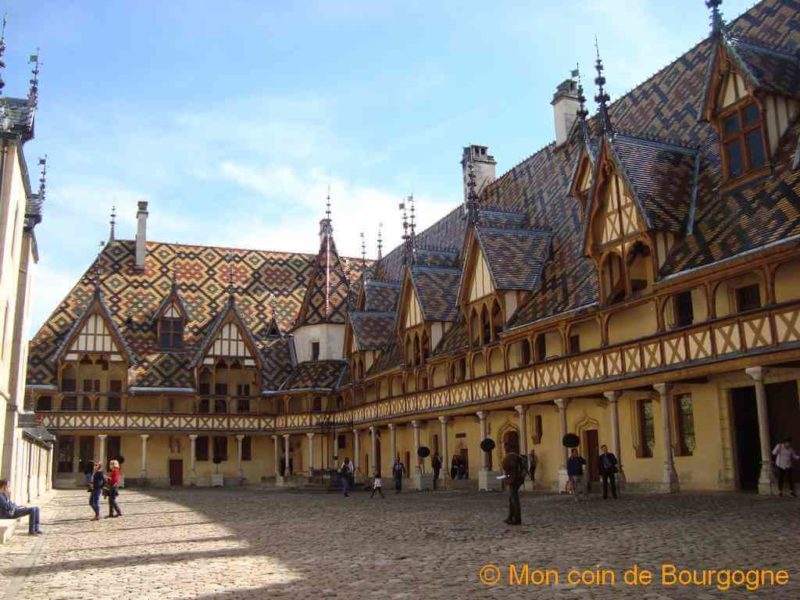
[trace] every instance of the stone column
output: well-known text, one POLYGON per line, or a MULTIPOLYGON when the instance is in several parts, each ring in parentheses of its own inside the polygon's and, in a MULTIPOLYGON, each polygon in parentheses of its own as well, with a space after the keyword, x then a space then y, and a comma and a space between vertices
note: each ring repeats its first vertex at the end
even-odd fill
POLYGON ((140 434, 141 442, 141 478, 146 481, 147 478, 147 442, 149 438, 149 434, 140 434))
POLYGON ((371 437, 370 459, 371 467, 374 472, 378 472, 381 470, 379 465, 376 464, 377 454, 377 428, 374 426, 370 426, 369 429, 371 437))
MULTIPOLYGON (((560 438, 559 443, 563 445, 562 441, 567 432, 567 407, 569 403, 569 399, 555 399, 554 401, 559 410, 560 438)), ((563 446, 562 455, 562 463, 558 471, 558 491, 563 492, 566 488, 568 477, 566 468, 566 464, 569 453, 569 449, 563 446)))
POLYGON ((189 434, 190 444, 190 470, 192 478, 196 477, 196 442, 198 435, 194 434, 189 434))
POLYGON ((761 459, 761 467, 758 485, 759 493, 766 495, 772 494, 773 489, 773 475, 771 465, 771 456, 769 426, 768 408, 766 392, 764 381, 764 371, 762 367, 753 367, 746 369, 747 375, 754 379, 756 399, 758 422, 761 459))
POLYGON ((108 470, 107 469, 106 460, 106 444, 107 434, 98 434, 99 444, 99 461, 103 466, 104 471, 108 470))
POLYGON ((448 454, 447 433, 447 427, 448 417, 440 416, 438 419, 440 423, 441 437, 441 457, 442 463, 441 478, 442 482, 446 480, 449 473, 450 466, 450 462, 448 454))
POLYGON ((313 453, 313 445, 314 433, 312 432, 306 433, 308 444, 308 471, 309 477, 313 475, 314 464, 313 453))
POLYGON ((659 384, 654 384, 653 388, 658 392, 660 397, 662 428, 662 450, 664 454, 664 468, 662 478, 663 487, 665 492, 677 492, 679 488, 678 476, 674 464, 671 419, 670 400, 669 396, 671 385, 664 383, 659 384))
POLYGON ((412 420, 411 424, 413 431, 413 444, 416 468, 417 472, 421 471, 422 461, 418 454, 418 450, 420 446, 420 421, 416 420, 412 420))
POLYGON ((391 463, 393 466, 397 457, 397 438, 396 425, 392 423, 388 423, 388 427, 390 431, 391 463))
MULTIPOLYGON (((516 405, 515 408, 519 417, 519 438, 520 442, 518 450, 521 457, 527 457, 528 453, 528 442, 527 419, 527 406, 521 405, 516 405)), ((529 478, 525 478, 524 489, 531 491, 533 490, 533 483, 529 478)))
POLYGON ((276 479, 276 483, 281 479, 280 470, 280 456, 279 435, 271 435, 274 443, 274 457, 273 461, 274 465, 274 472, 276 479))
POLYGON ((356 429, 353 430, 354 444, 354 454, 353 461, 354 477, 358 478, 358 474, 360 463, 359 457, 360 451, 360 444, 359 431, 356 429))
POLYGON ((623 467, 623 462, 621 454, 621 447, 619 431, 619 417, 618 410, 619 398, 623 392, 617 391, 604 392, 604 396, 608 399, 610 408, 611 434, 611 444, 612 450, 618 461, 617 484, 619 488, 625 481, 625 477, 623 467))
POLYGON ((284 442, 284 450, 285 454, 284 459, 284 470, 285 476, 290 476, 290 434, 283 434, 284 442))
POLYGON ((241 481, 244 477, 242 463, 242 452, 243 440, 245 436, 242 434, 236 434, 237 446, 237 472, 238 476, 241 481))

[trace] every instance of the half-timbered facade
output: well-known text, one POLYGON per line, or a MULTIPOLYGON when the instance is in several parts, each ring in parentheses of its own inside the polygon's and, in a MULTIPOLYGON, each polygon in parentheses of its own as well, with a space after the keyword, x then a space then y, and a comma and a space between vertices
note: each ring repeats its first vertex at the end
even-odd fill
POLYGON ((609 103, 600 59, 597 64, 598 114, 589 118, 579 81, 562 82, 554 99, 556 140, 497 178, 486 146, 468 146, 462 156, 465 203, 374 263, 341 258, 334 248, 330 218, 322 221, 320 251, 314 256, 153 243, 112 241, 32 342, 28 391, 43 424, 59 435, 58 473, 70 480, 91 455, 123 453, 128 477, 157 482, 208 484, 217 476, 255 481, 312 474, 350 455, 361 474, 388 473, 396 456, 415 474, 418 448, 426 445, 446 462, 443 478, 491 489, 506 441, 539 457, 536 484, 548 490, 564 485, 564 433, 577 433, 595 480, 599 445, 606 444, 620 457, 623 476, 631 489, 773 490, 770 452, 783 436, 800 437, 800 141, 800 42, 797 6, 788 0, 765 0, 727 24, 714 3, 711 35, 614 103, 609 103), (112 372, 117 363, 128 375, 113 393, 111 376, 89 375, 87 388, 78 373, 112 372), (91 399, 105 394, 122 397, 113 410, 91 399), (497 442, 492 453, 479 450, 485 437, 497 442), (75 383, 64 388, 67 367, 75 383))

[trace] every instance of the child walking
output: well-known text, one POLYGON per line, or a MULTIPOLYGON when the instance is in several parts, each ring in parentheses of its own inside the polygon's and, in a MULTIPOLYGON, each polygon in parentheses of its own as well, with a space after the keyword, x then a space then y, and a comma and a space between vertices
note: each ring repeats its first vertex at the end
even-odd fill
POLYGON ((382 491, 382 483, 380 473, 379 471, 375 471, 372 494, 371 494, 370 498, 374 497, 377 490, 381 498, 385 498, 382 491))

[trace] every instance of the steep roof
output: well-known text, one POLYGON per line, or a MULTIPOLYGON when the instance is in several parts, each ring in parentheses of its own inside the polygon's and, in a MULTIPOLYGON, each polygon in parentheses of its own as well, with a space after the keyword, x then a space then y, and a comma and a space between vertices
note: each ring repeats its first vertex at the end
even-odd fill
MULTIPOLYGON (((297 318, 306 289, 315 272, 317 255, 147 242, 146 271, 135 270, 134 241, 116 240, 106 245, 97 260, 98 277, 110 318, 130 347, 136 362, 130 382, 132 386, 155 388, 190 388, 194 385, 190 364, 212 321, 228 303, 228 271, 233 273, 233 294, 238 312, 249 331, 254 334, 257 346, 268 355, 263 375, 265 382, 273 380, 278 373, 291 371, 292 366, 286 340, 273 349, 275 342, 258 335, 273 315, 282 331, 288 330, 297 318), (184 332, 184 348, 178 351, 163 351, 159 348, 152 317, 159 305, 171 291, 173 271, 178 273, 177 287, 189 315, 184 332)), ((85 308, 93 292, 86 273, 59 304, 31 341, 27 384, 55 384, 55 371, 51 360, 55 351, 85 308)), ((361 260, 340 257, 339 261, 353 280, 361 275, 361 260)))
POLYGON ((297 365, 279 391, 331 390, 338 387, 348 368, 347 362, 342 360, 306 361, 297 365))
POLYGON ((359 350, 372 350, 385 348, 391 340, 393 333, 396 315, 396 312, 363 312, 351 311, 349 314, 350 323, 352 327, 354 336, 358 344, 359 350))

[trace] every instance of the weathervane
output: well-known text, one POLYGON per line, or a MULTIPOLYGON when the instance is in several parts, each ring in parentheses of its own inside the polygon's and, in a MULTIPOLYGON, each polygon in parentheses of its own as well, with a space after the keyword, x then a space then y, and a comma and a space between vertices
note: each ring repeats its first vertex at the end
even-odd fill
POLYGON ((29 106, 36 107, 38 103, 38 82, 41 64, 39 60, 39 54, 40 50, 37 46, 36 53, 31 55, 29 59, 29 64, 33 64, 32 77, 30 80, 30 88, 28 98, 29 106))
MULTIPOLYGON (((6 65, 4 61, 5 41, 5 32, 7 21, 7 14, 4 14, 2 24, 2 30, 0 33, 0 70, 4 69, 6 65)), ((0 74, 0 95, 5 84, 0 74)))

